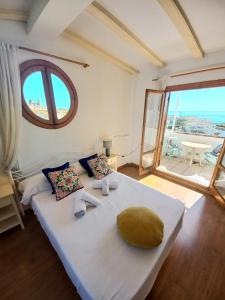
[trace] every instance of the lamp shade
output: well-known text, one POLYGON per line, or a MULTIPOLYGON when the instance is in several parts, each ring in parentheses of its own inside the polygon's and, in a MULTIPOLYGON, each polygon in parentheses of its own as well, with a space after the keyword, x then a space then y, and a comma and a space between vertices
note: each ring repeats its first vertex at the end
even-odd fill
POLYGON ((112 140, 103 140, 103 147, 106 148, 111 148, 112 146, 112 140))

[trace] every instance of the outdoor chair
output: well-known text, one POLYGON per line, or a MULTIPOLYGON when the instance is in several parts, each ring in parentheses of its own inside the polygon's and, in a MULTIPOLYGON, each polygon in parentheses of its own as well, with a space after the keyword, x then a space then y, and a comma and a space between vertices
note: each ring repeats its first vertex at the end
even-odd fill
POLYGON ((166 155, 168 155, 170 159, 173 157, 180 157, 181 155, 181 148, 178 142, 178 141, 177 137, 168 137, 167 142, 166 155))
POLYGON ((216 147, 210 152, 205 153, 206 157, 205 158, 206 161, 210 163, 215 165, 217 161, 217 159, 219 156, 222 148, 222 144, 220 144, 216 147))

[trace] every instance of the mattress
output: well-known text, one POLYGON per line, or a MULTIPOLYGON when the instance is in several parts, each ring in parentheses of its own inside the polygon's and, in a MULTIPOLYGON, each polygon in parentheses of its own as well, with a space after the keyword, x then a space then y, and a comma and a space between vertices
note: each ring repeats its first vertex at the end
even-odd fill
POLYGON ((184 210, 184 205, 177 200, 144 185, 120 173, 114 172, 106 177, 119 181, 119 188, 111 192, 109 196, 102 196, 100 190, 93 190, 91 186, 92 180, 86 175, 80 176, 86 191, 96 196, 101 202, 100 207, 88 209, 84 217, 80 219, 76 219, 73 214, 73 194, 57 202, 49 190, 32 196, 32 207, 44 230, 62 262, 66 271, 82 299, 89 300, 108 300, 113 299, 117 300, 144 299, 149 292, 164 261, 167 256, 176 237, 182 225, 184 210), (156 248, 148 250, 130 246, 120 238, 116 224, 116 218, 119 213, 129 206, 145 206, 156 212, 164 222, 164 235, 163 242, 156 248))

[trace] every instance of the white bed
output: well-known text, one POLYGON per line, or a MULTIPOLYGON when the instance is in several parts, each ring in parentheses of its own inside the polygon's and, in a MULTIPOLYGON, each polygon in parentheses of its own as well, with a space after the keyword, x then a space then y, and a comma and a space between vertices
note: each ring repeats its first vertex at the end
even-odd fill
POLYGON ((73 214, 73 207, 72 194, 60 201, 56 202, 54 195, 49 191, 39 193, 32 197, 32 207, 44 230, 61 260, 65 269, 82 299, 105 300, 115 299, 119 300, 144 299, 148 294, 164 261, 167 256, 176 237, 182 225, 182 221, 184 212, 184 205, 179 201, 146 186, 128 177, 116 172, 108 175, 108 178, 116 178, 119 182, 119 188, 111 192, 109 196, 102 196, 100 190, 93 190, 91 187, 92 180, 86 175, 81 175, 81 179, 87 191, 100 199, 102 203, 99 207, 88 209, 84 217, 80 219, 76 219, 73 214), (155 211, 164 222, 164 238, 162 243, 159 247, 150 250, 146 250, 130 246, 123 241, 119 235, 116 224, 116 217, 125 208, 136 205, 148 207, 155 211))

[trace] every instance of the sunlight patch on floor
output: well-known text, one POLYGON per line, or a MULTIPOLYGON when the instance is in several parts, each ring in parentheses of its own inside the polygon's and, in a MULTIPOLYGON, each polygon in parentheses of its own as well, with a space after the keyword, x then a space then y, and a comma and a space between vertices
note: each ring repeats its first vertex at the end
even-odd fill
POLYGON ((138 181, 161 192, 177 199, 183 203, 184 203, 185 207, 190 208, 203 196, 202 194, 174 183, 167 180, 154 175, 150 175, 138 181))

